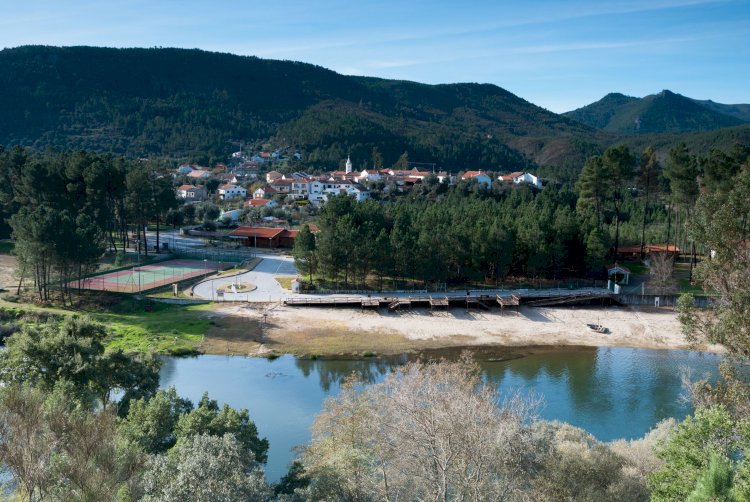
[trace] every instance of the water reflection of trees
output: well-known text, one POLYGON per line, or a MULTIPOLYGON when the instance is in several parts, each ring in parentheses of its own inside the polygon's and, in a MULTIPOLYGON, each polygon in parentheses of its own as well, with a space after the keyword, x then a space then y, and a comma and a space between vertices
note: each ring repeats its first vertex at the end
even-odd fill
POLYGON ((591 408, 600 411, 612 410, 613 404, 613 395, 606 390, 611 387, 611 374, 598 372, 597 348, 574 350, 562 350, 558 352, 547 352, 506 362, 482 364, 488 380, 499 386, 507 373, 519 378, 542 394, 548 390, 559 391, 554 383, 568 385, 570 397, 576 408, 591 408), (552 384, 546 389, 539 385, 546 377, 552 384), (591 390, 597 388, 597 393, 591 390))
POLYGON ((393 368, 406 362, 406 358, 395 357, 397 358, 377 358, 362 360, 347 360, 295 359, 295 365, 306 378, 315 372, 318 376, 321 389, 327 392, 334 386, 340 385, 344 379, 354 374, 363 382, 369 384, 381 381, 393 368))

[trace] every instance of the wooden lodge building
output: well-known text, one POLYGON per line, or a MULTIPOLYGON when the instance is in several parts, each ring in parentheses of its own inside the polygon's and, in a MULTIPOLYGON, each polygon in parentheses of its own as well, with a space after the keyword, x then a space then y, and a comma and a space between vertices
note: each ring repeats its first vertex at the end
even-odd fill
MULTIPOLYGON (((680 248, 672 244, 652 244, 650 245, 645 245, 643 249, 645 255, 648 255, 656 253, 671 253, 675 258, 679 256, 681 252, 680 248)), ((639 260, 641 257, 641 249, 640 245, 635 245, 633 246, 619 246, 618 249, 617 258, 622 259, 639 260)))
POLYGON ((246 246, 271 249, 280 248, 292 248, 294 245, 294 240, 299 232, 298 230, 291 230, 282 228, 278 228, 247 226, 240 226, 228 234, 227 238, 241 241, 246 246))

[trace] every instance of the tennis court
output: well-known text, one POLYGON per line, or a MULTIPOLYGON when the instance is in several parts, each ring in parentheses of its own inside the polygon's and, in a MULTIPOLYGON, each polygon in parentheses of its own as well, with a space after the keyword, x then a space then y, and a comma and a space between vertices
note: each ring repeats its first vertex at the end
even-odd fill
POLYGON ((161 262, 108 273, 87 278, 80 281, 74 281, 71 286, 77 288, 93 290, 125 292, 133 293, 150 290, 155 288, 217 272, 230 267, 234 263, 202 260, 169 260, 161 262))

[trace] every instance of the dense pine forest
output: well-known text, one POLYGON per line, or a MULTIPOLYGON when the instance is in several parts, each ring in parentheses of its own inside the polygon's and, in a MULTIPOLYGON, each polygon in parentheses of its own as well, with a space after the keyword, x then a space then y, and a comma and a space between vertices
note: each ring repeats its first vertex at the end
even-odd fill
POLYGON ((462 181, 455 188, 429 179, 417 190, 389 205, 371 201, 357 203, 345 196, 334 198, 323 207, 317 221, 320 232, 315 237, 305 228, 294 246, 298 267, 312 282, 315 273, 332 284, 345 287, 370 285, 382 289, 385 278, 416 279, 426 284, 478 282, 497 283, 509 275, 555 279, 584 276, 601 278, 607 260, 615 260, 620 246, 660 243, 676 245, 687 254, 705 253, 707 249, 697 249, 689 230, 692 223, 692 210, 700 192, 727 192, 731 187, 731 181, 750 157, 750 148, 737 146, 730 154, 713 149, 706 157, 693 155, 684 143, 672 149, 666 162, 661 163, 652 148, 637 156, 625 145, 609 148, 603 155, 589 157, 576 183, 550 185, 539 191, 526 185, 519 187, 496 183, 488 190, 475 183, 462 181))
POLYGON ((72 299, 72 282, 97 270, 100 258, 108 248, 115 253, 129 245, 130 232, 139 240, 144 233, 146 224, 162 225, 168 212, 178 204, 171 177, 166 174, 165 166, 155 161, 143 162, 110 155, 82 152, 55 152, 35 153, 19 148, 7 150, 0 148, 0 210, 4 222, 2 231, 6 236, 10 234, 15 242, 15 253, 19 261, 19 276, 32 278, 40 301, 50 301, 52 288, 57 289, 64 303, 72 299))

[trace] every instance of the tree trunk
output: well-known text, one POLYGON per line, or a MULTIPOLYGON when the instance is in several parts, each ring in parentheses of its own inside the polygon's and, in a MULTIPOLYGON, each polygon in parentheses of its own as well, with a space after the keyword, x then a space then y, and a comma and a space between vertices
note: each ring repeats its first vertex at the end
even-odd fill
POLYGON ((20 295, 20 291, 22 286, 23 280, 25 276, 26 268, 26 263, 24 262, 21 272, 17 289, 17 295, 20 295))
POLYGON ((620 220, 619 207, 616 206, 615 210, 616 214, 615 240, 614 247, 614 259, 617 260, 619 245, 619 230, 620 220))
POLYGON ((143 239, 144 254, 147 258, 148 256, 148 243, 146 233, 146 224, 145 220, 141 222, 141 227, 143 239))
POLYGON ((691 254, 692 254, 690 262, 689 282, 692 283, 694 264, 696 260, 696 250, 695 243, 693 240, 691 243, 691 249, 692 247, 691 254))
POLYGON ((645 231, 647 220, 647 216, 649 204, 649 193, 646 191, 644 210, 642 221, 641 235, 640 250, 640 254, 642 261, 645 257, 645 231))
POLYGON ((670 244, 671 240, 671 216, 672 212, 670 206, 667 210, 668 216, 668 222, 667 231, 666 242, 667 246, 670 244))
POLYGON ((156 254, 160 253, 160 222, 159 213, 157 209, 156 218, 156 254))

